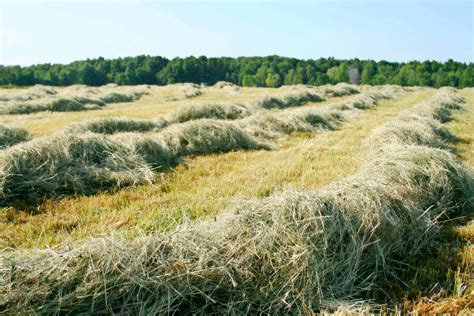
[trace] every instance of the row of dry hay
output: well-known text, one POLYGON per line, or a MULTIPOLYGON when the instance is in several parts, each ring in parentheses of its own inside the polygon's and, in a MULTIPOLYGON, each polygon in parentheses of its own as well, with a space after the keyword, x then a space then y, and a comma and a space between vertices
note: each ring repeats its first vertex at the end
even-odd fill
MULTIPOLYGON (((84 195, 94 194, 102 190, 112 189, 157 181, 157 171, 162 171, 178 163, 186 156, 201 155, 245 149, 271 149, 276 147, 269 141, 273 138, 295 132, 311 132, 321 129, 335 129, 340 122, 356 114, 358 110, 374 107, 380 98, 394 98, 406 92, 401 87, 374 87, 348 100, 324 106, 297 107, 293 102, 290 108, 282 110, 267 110, 262 107, 252 110, 248 107, 248 115, 236 120, 227 120, 223 117, 209 116, 208 105, 199 105, 201 115, 194 115, 187 121, 182 123, 174 118, 181 115, 173 113, 168 120, 138 121, 127 119, 108 119, 75 124, 58 133, 15 145, 0 152, 0 205, 18 204, 29 205, 39 203, 45 198, 79 194, 84 195)), ((290 98, 287 93, 280 99, 293 100, 293 93, 290 98)))
MULTIPOLYGON (((76 125, 75 128, 84 131, 88 129, 92 131, 97 128, 112 129, 119 131, 146 131, 174 123, 187 121, 202 118, 225 119, 234 119, 247 116, 259 109, 265 108, 298 106, 308 102, 318 102, 323 100, 324 96, 339 96, 360 93, 354 86, 340 84, 335 86, 326 86, 318 88, 312 88, 303 86, 295 87, 290 87, 290 93, 286 87, 281 88, 284 92, 277 92, 276 96, 265 96, 246 105, 229 103, 207 104, 193 104, 179 108, 166 120, 158 120, 154 122, 145 122, 125 120, 107 120, 76 125)), ((91 87, 76 85, 61 89, 37 85, 28 89, 17 90, 13 89, 6 90, 9 94, 0 95, 0 114, 24 114, 42 111, 79 111, 93 109, 98 109, 109 103, 124 102, 132 102, 147 92, 152 86, 119 87, 115 85, 109 85, 101 87, 91 87)), ((0 150, 29 139, 28 130, 0 125, 0 150)), ((189 84, 176 84, 177 90, 182 90, 184 98, 190 98, 202 94, 200 86, 189 84)), ((220 89, 235 87, 223 82, 219 82, 213 87, 220 89)))
POLYGON ((448 118, 450 112, 462 106, 462 101, 453 90, 442 89, 432 98, 401 114, 398 118, 378 128, 365 143, 373 158, 354 175, 316 191, 289 191, 277 193, 268 198, 243 202, 213 218, 181 225, 172 233, 155 234, 131 240, 116 238, 91 239, 85 243, 64 245, 57 249, 4 251, 0 252, 0 309, 6 312, 33 311, 40 314, 67 313, 124 313, 128 314, 265 313, 306 313, 343 304, 361 305, 372 291, 382 291, 391 282, 404 286, 400 276, 407 267, 407 260, 417 256, 436 236, 442 220, 474 206, 474 173, 446 148, 452 136, 440 123, 448 118))
POLYGON ((108 104, 123 102, 132 102, 148 92, 149 86, 124 86, 108 85, 100 87, 90 87, 82 85, 74 85, 60 89, 43 86, 37 86, 27 89, 9 89, 0 96, 0 114, 27 114, 45 111, 51 111, 62 112, 92 110, 99 109, 108 104))

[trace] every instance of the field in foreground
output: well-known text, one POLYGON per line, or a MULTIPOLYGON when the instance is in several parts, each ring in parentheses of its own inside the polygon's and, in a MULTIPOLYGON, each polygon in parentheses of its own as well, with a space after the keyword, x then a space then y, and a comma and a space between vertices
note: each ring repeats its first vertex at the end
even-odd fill
MULTIPOLYGON (((3 108, 40 109, 21 114, 4 113, 0 118, 8 130, 0 164, 1 192, 0 234, 2 251, 0 261, 0 309, 12 313, 32 308, 36 313, 95 311, 161 313, 166 311, 219 313, 230 310, 237 312, 305 313, 346 308, 360 311, 398 306, 419 311, 469 311, 472 307, 473 221, 473 90, 404 89, 399 87, 285 87, 278 89, 245 89, 224 84, 204 88, 193 86, 142 87, 146 92, 123 103, 79 107, 72 111, 52 111, 49 104, 59 104, 51 95, 25 105, 8 97, 3 108), (11 130, 12 126, 26 129, 22 135, 11 130)), ((79 100, 71 91, 59 99, 79 100)), ((102 91, 88 93, 109 100, 102 91)))

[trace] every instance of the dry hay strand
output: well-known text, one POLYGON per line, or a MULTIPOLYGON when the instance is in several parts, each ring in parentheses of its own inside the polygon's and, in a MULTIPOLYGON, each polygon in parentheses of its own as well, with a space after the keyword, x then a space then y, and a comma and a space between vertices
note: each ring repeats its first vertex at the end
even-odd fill
POLYGON ((294 132, 314 132, 320 130, 335 130, 338 126, 346 117, 342 111, 325 106, 326 107, 307 107, 295 109, 290 109, 277 112, 271 111, 261 111, 249 117, 239 121, 240 126, 241 126, 253 134, 258 136, 274 138, 282 134, 290 134, 294 132))
POLYGON ((283 108, 300 106, 303 104, 310 102, 321 102, 325 100, 323 96, 319 93, 309 90, 304 90, 300 91, 291 91, 272 96, 266 96, 253 102, 249 104, 249 108, 257 108, 269 109, 276 108, 281 109, 283 108))
POLYGON ((212 119, 235 120, 249 115, 250 111, 244 106, 239 104, 225 103, 215 103, 213 104, 196 104, 188 105, 180 107, 172 113, 169 117, 168 121, 172 123, 178 123, 205 118, 212 119))
POLYGON ((217 81, 213 86, 214 88, 221 89, 230 87, 231 88, 235 88, 240 89, 240 87, 230 82, 222 81, 217 81))
POLYGON ((1 150, 16 144, 22 142, 29 140, 30 138, 29 134, 27 130, 22 128, 10 127, 0 124, 0 150, 1 150))
POLYGON ((15 99, 8 100, 0 103, 0 113, 7 114, 27 114, 44 111, 56 111, 60 112, 92 110, 99 109, 107 104, 121 102, 131 102, 136 100, 146 93, 149 88, 148 86, 137 86, 129 87, 125 86, 117 87, 108 85, 101 87, 90 87, 79 85, 75 85, 59 90, 60 89, 41 93, 24 91, 24 97, 19 96, 15 99))
POLYGON ((151 235, 131 240, 108 238, 92 239, 84 243, 64 245, 58 249, 2 251, 0 265, 0 307, 6 312, 32 311, 46 314, 62 312, 89 313, 100 312, 149 314, 174 313, 190 314, 203 313, 219 314, 226 313, 301 313, 326 309, 340 310, 337 305, 342 301, 348 306, 364 307, 364 297, 372 290, 381 288, 389 282, 399 282, 398 273, 406 267, 405 260, 417 254, 437 236, 440 220, 457 212, 474 207, 474 171, 463 165, 455 155, 443 149, 415 145, 395 144, 390 142, 354 175, 315 192, 289 191, 277 193, 268 198, 245 202, 211 219, 182 224, 175 232, 151 235))
POLYGON ((37 85, 24 89, 0 89, 1 96, 0 97, 0 101, 26 101, 57 94, 59 92, 54 88, 41 85, 37 85))
POLYGON ((150 132, 157 131, 162 128, 167 124, 164 120, 144 121, 131 119, 123 117, 119 117, 117 118, 108 118, 95 120, 76 123, 70 125, 64 129, 64 132, 69 133, 80 133, 88 131, 93 133, 108 134, 131 132, 150 132))
POLYGON ((353 85, 345 83, 339 83, 335 85, 328 85, 318 86, 320 87, 316 88, 322 92, 324 97, 337 97, 349 95, 356 94, 360 93, 360 89, 357 85, 353 85))
POLYGON ((255 138, 242 128, 230 122, 206 119, 191 121, 184 123, 174 124, 163 130, 161 134, 164 140, 170 148, 175 148, 179 155, 201 155, 218 152, 227 152, 232 150, 249 149, 272 149, 272 146, 255 138))
POLYGON ((464 99, 460 97, 452 90, 440 89, 435 95, 428 100, 410 109, 404 111, 395 119, 377 128, 369 138, 365 142, 365 147, 369 147, 376 150, 384 145, 388 143, 407 144, 443 148, 449 150, 449 142, 455 141, 456 137, 440 123, 449 120, 452 110, 457 110, 462 109, 464 103, 464 99))
MULTIPOLYGON (((165 129, 160 133, 148 136, 132 137, 124 137, 120 134, 112 136, 88 132, 80 133, 58 133, 52 136, 33 140, 10 148, 0 152, 0 205, 20 202, 24 204, 36 204, 48 197, 56 198, 69 195, 90 195, 100 191, 153 182, 157 169, 165 169, 185 156, 194 155, 204 155, 212 153, 248 149, 271 149, 269 145, 256 139, 244 130, 229 122, 209 120, 199 120, 175 125, 165 129)), ((129 121, 111 121, 121 129, 134 127, 129 121)), ((94 126, 106 133, 114 132, 109 125, 99 125, 94 126)), ((144 127, 139 123, 138 128, 144 127)))
POLYGON ((111 238, 94 239, 84 243, 67 245, 57 249, 1 252, 0 305, 4 311, 20 311, 28 309, 47 314, 61 311, 157 314, 172 312, 188 314, 197 313, 296 313, 330 307, 337 301, 358 301, 369 291, 395 278, 405 257, 418 251, 436 235, 438 218, 473 200, 473 175, 450 152, 426 147, 392 145, 379 157, 375 159, 350 178, 333 184, 317 192, 283 192, 262 200, 251 201, 209 220, 182 225, 174 233, 146 236, 130 241, 111 238))
POLYGON ((94 194, 104 189, 134 185, 140 183, 150 183, 154 175, 141 158, 132 152, 124 145, 107 138, 106 136, 92 133, 84 133, 82 134, 60 134, 47 138, 39 138, 10 148, 0 152, 0 204, 19 201, 23 204, 39 203, 43 198, 79 194, 89 195, 94 194))

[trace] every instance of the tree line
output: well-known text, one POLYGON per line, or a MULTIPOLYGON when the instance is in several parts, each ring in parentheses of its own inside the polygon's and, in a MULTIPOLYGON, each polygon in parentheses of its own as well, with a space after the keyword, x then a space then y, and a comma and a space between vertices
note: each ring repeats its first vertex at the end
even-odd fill
POLYGON ((211 85, 218 81, 227 81, 241 86, 252 87, 276 87, 297 84, 320 85, 331 83, 347 82, 376 85, 387 84, 396 84, 404 86, 429 86, 433 87, 450 86, 461 88, 474 86, 474 63, 462 63, 450 60, 444 63, 434 61, 412 61, 405 63, 354 59, 346 60, 331 58, 322 58, 315 60, 305 60, 277 56, 232 58, 228 57, 208 58, 204 56, 168 59, 160 56, 143 56, 112 59, 99 58, 73 62, 69 64, 39 64, 25 67, 0 65, 0 85, 10 85, 27 86, 37 84, 64 86, 75 84, 83 84, 95 86, 111 83, 122 85, 152 84, 163 85, 183 82, 202 83, 211 85))

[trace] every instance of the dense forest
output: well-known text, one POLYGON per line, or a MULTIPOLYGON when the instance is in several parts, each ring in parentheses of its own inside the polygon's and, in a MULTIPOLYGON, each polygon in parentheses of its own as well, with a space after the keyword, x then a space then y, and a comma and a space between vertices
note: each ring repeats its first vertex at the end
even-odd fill
POLYGON ((340 60, 332 58, 322 58, 315 60, 304 60, 276 56, 258 57, 221 58, 193 57, 168 59, 158 56, 138 56, 114 59, 99 58, 73 62, 69 64, 41 64, 24 67, 0 65, 0 85, 13 85, 24 86, 38 84, 63 86, 75 84, 83 84, 95 86, 111 83, 122 85, 151 84, 163 85, 184 82, 211 84, 222 80, 243 86, 272 87, 297 84, 320 85, 330 83, 347 82, 378 85, 383 84, 396 84, 404 86, 431 86, 435 87, 450 86, 461 88, 474 86, 474 63, 462 63, 451 60, 444 63, 433 61, 413 61, 406 63, 354 59, 348 60, 340 60))

